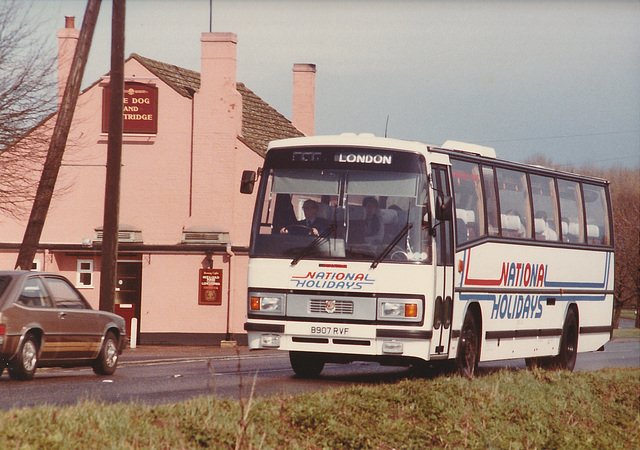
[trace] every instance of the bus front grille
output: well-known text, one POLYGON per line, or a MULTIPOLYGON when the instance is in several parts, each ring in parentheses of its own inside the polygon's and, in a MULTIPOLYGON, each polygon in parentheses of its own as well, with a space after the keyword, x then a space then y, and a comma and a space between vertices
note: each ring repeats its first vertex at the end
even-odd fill
POLYGON ((337 314, 347 314, 352 315, 354 311, 354 305, 353 301, 341 300, 326 300, 310 299, 309 308, 309 312, 314 313, 337 314))

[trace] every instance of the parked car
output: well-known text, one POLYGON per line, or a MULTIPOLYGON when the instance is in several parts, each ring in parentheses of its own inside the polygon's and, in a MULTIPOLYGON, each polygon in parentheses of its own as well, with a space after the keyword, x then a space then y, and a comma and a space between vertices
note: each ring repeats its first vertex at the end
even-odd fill
POLYGON ((61 367, 82 366, 91 366, 96 374, 109 375, 115 372, 119 356, 126 345, 127 339, 124 319, 112 313, 94 310, 78 290, 63 276, 51 273, 23 271, 0 271, 0 376, 7 366, 11 379, 26 380, 32 379, 38 367, 51 366, 61 367))

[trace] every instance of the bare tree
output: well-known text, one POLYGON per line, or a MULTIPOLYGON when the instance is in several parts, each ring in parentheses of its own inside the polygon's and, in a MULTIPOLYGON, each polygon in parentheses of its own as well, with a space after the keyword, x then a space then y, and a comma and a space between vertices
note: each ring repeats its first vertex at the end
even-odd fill
POLYGON ((52 127, 47 120, 56 110, 57 90, 56 68, 57 54, 51 40, 43 42, 36 31, 43 23, 32 18, 38 15, 33 13, 34 5, 17 0, 0 0, 0 213, 20 217, 24 216, 33 201, 47 149, 52 127))
MULTIPOLYGON (((615 233, 615 295, 616 309, 614 315, 614 322, 617 327, 622 308, 633 308, 637 309, 640 296, 640 182, 638 175, 640 168, 618 168, 612 169, 603 176, 611 180, 611 191, 615 233)), ((640 326, 636 314, 636 327, 640 326)))

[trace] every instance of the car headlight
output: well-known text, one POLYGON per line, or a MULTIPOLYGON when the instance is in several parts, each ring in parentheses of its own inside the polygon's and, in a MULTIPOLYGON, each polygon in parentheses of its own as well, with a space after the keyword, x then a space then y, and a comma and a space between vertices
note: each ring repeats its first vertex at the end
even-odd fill
POLYGON ((257 312, 269 314, 282 314, 284 311, 284 295, 257 295, 251 295, 249 300, 251 312, 257 312))

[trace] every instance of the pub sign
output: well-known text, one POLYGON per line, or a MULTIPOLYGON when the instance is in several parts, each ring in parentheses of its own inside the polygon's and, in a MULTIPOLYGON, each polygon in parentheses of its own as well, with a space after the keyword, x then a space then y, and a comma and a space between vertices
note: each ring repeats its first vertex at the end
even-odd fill
MULTIPOLYGON (((157 134, 158 88, 154 86, 142 83, 132 82, 125 82, 123 104, 123 133, 153 134, 157 134)), ((102 133, 107 133, 109 129, 109 101, 110 89, 108 85, 103 88, 102 133)))

